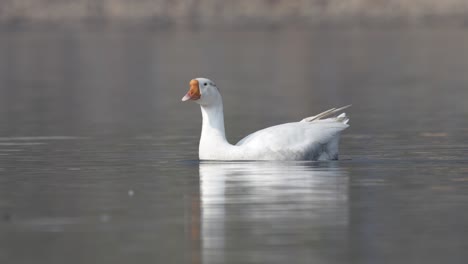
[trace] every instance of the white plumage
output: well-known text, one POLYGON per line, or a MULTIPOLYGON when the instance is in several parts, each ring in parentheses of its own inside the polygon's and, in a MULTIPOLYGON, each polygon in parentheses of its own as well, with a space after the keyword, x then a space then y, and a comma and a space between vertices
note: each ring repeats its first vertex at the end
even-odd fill
POLYGON ((222 98, 216 86, 211 80, 204 78, 197 78, 190 82, 191 88, 182 100, 193 100, 201 106, 203 121, 199 150, 199 159, 204 160, 334 160, 338 159, 338 144, 341 131, 347 128, 349 120, 345 113, 335 116, 349 106, 338 108, 333 108, 317 115, 305 118, 301 121, 283 124, 266 128, 251 134, 241 140, 235 145, 228 143, 225 136, 222 98))

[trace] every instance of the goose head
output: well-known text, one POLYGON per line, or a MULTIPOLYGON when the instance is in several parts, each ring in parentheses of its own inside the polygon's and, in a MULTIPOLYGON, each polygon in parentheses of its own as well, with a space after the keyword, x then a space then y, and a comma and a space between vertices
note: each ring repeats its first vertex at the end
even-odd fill
POLYGON ((206 78, 194 78, 189 83, 190 87, 188 92, 186 94, 182 99, 182 101, 186 101, 191 100, 201 105, 210 105, 220 101, 221 100, 221 96, 218 89, 214 83, 214 82, 206 78))

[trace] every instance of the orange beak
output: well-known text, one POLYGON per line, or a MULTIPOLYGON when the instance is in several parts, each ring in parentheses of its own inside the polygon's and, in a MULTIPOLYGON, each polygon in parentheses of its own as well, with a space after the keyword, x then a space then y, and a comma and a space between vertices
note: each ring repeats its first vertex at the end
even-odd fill
POLYGON ((192 100, 196 100, 200 99, 201 95, 199 87, 199 83, 197 80, 194 79, 189 82, 190 88, 186 95, 182 98, 182 101, 192 100))

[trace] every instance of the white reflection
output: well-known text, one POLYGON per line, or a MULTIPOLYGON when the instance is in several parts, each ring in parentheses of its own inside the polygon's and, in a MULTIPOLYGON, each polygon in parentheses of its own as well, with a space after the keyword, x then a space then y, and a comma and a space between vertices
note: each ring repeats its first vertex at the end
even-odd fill
POLYGON ((337 167, 333 167, 333 163, 283 163, 261 162, 221 163, 205 163, 200 163, 201 219, 202 258, 204 263, 219 263, 226 259, 247 262, 260 260, 269 263, 287 263, 292 256, 297 263, 322 260, 325 255, 333 254, 339 256, 340 252, 345 254, 347 247, 348 203, 348 178, 346 172, 337 167), (293 245, 294 251, 288 250, 293 245))

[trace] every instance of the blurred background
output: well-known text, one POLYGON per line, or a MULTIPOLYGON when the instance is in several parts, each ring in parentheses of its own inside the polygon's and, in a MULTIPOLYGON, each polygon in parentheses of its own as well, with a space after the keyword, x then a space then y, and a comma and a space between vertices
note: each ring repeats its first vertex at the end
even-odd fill
POLYGON ((468 259, 468 103, 468 2, 460 0, 373 0, 137 0, 1 0, 0 5, 0 263, 328 263, 466 263, 468 259), (207 77, 215 81, 223 96, 227 136, 231 144, 261 128, 302 119, 330 108, 353 104, 348 111, 351 127, 344 132, 341 141, 341 160, 336 162, 214 163, 198 161, 198 143, 202 120, 197 104, 179 101, 188 89, 188 82, 194 77, 207 77))
POLYGON ((466 16, 468 9, 468 2, 461 0, 448 0, 444 1, 428 0, 390 0, 384 1, 362 0, 349 0, 345 1, 335 0, 228 0, 224 1, 212 0, 138 0, 134 1, 116 0, 26 0, 22 1, 12 0, 4 0, 0 5, 0 17, 3 23, 8 26, 18 26, 42 23, 48 26, 60 26, 64 24, 87 23, 107 24, 112 23, 129 23, 144 24, 150 27, 217 27, 235 27, 269 26, 282 27, 294 25, 302 27, 328 24, 348 26, 353 25, 383 26, 408 25, 451 25, 466 26, 468 22, 466 16))

